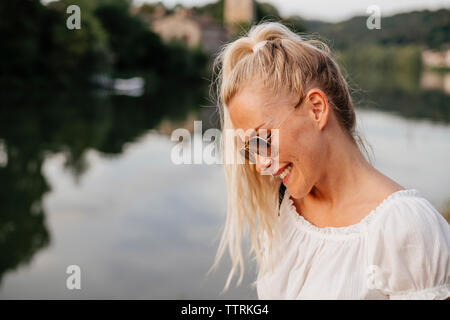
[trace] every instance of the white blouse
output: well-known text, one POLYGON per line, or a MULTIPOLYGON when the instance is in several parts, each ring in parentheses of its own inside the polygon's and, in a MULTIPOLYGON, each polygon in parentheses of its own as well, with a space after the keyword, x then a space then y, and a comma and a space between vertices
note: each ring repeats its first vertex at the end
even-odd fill
MULTIPOLYGON (((298 214, 287 189, 280 208, 281 229, 283 233, 282 242, 273 247, 274 268, 256 279, 258 299, 444 299, 450 296, 450 226, 439 212, 415 189, 407 189, 392 193, 364 218, 359 223, 344 227, 330 227, 320 228, 313 225, 298 214)), ((267 250, 264 259, 268 259, 267 250)))

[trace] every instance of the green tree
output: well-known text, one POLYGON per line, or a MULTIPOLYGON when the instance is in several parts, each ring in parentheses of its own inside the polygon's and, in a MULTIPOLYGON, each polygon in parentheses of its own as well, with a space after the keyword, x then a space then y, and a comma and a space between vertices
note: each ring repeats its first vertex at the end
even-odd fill
POLYGON ((66 8, 69 2, 65 0, 51 3, 48 7, 41 4, 39 0, 0 1, 0 34, 2 38, 0 45, 0 84, 5 85, 46 84, 51 86, 55 83, 70 84, 73 79, 87 78, 92 72, 107 69, 108 53, 106 36, 97 20, 92 14, 92 7, 88 0, 81 0, 77 3, 82 8, 81 23, 83 27, 79 30, 68 30, 66 26, 66 8))

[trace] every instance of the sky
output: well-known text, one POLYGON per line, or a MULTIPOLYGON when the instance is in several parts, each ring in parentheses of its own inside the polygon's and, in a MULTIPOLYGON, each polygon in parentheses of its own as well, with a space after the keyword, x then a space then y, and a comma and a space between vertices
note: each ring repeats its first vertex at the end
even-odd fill
MULTIPOLYGON (((331 22, 336 22, 348 19, 356 15, 366 15, 367 8, 372 5, 377 5, 381 10, 381 15, 389 16, 397 13, 423 9, 435 10, 441 8, 445 8, 450 9, 450 0, 356 0, 346 0, 344 1, 332 0, 312 1, 292 0, 264 0, 263 2, 273 3, 283 16, 297 15, 310 20, 321 20, 331 22)), ((171 7, 180 2, 183 6, 191 6, 214 2, 211 0, 162 0, 166 6, 171 7)), ((137 5, 145 2, 152 3, 159 2, 156 0, 133 0, 137 5)))

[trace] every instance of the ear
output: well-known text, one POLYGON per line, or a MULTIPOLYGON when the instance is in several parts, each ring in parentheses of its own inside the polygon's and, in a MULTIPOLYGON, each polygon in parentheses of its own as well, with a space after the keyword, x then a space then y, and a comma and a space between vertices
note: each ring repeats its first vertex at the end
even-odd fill
POLYGON ((316 88, 314 88, 309 90, 306 96, 306 99, 311 108, 311 115, 313 119, 321 131, 328 121, 329 111, 329 106, 327 98, 323 91, 316 88))

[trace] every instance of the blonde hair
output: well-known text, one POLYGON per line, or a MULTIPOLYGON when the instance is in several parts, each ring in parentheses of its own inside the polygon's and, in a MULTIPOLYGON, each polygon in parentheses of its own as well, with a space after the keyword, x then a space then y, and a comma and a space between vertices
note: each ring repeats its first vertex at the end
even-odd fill
MULTIPOLYGON (((264 22, 251 28, 248 34, 224 46, 215 61, 216 78, 213 87, 215 86, 221 120, 222 132, 233 127, 227 107, 230 101, 245 84, 258 80, 273 94, 287 94, 297 99, 304 96, 308 85, 313 85, 323 90, 342 129, 349 137, 367 153, 364 143, 356 131, 356 120, 354 108, 347 84, 338 66, 331 57, 330 50, 323 42, 315 40, 306 40, 278 22, 264 22)), ((228 289, 234 273, 240 268, 240 275, 237 285, 241 284, 244 273, 244 264, 241 247, 242 236, 250 231, 251 246, 249 254, 254 253, 258 264, 258 277, 267 271, 269 265, 273 266, 271 256, 273 242, 279 239, 277 212, 280 181, 271 176, 258 174, 253 164, 229 164, 224 161, 224 167, 227 191, 227 213, 225 226, 213 266, 209 271, 215 268, 228 246, 232 264, 224 289, 228 289)), ((237 144, 235 140, 230 143, 222 134, 222 155, 237 154, 237 144)))

